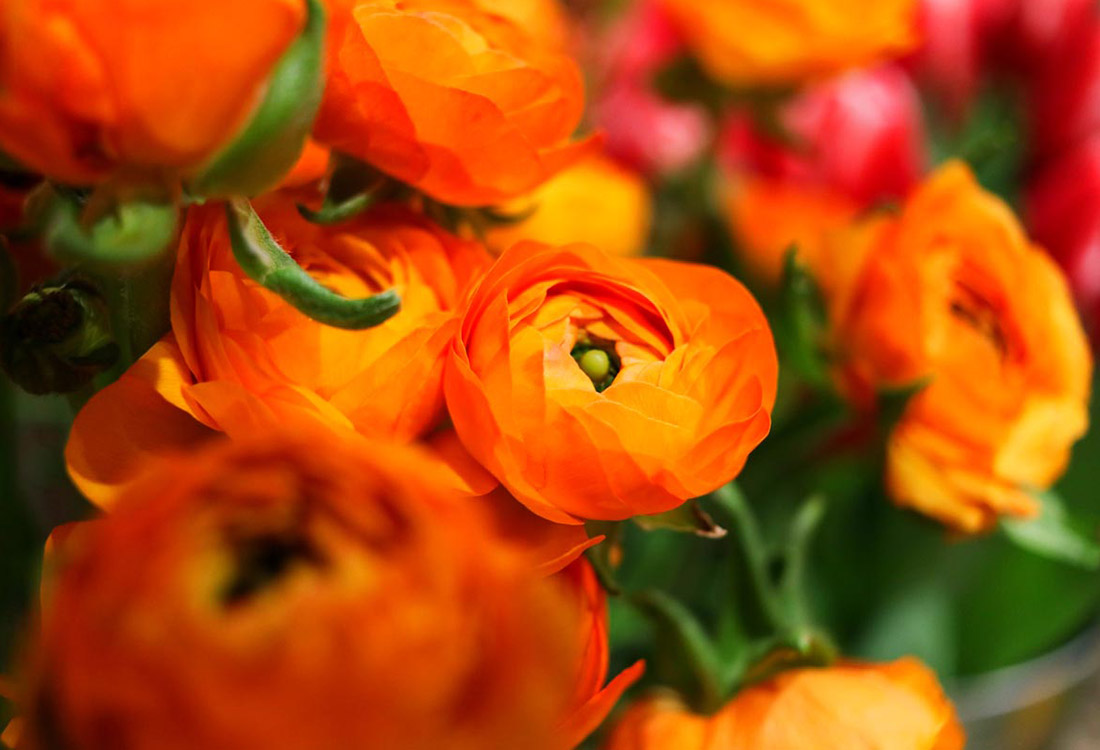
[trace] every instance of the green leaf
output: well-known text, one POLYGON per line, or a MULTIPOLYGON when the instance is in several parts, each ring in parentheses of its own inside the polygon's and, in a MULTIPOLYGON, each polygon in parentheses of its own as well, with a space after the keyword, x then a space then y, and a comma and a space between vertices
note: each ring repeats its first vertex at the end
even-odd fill
POLYGON ((41 224, 44 244, 52 255, 67 263, 84 263, 99 267, 143 264, 160 256, 174 241, 179 217, 178 208, 174 204, 137 200, 119 204, 109 213, 96 219, 88 226, 82 221, 83 205, 74 192, 47 188, 36 200, 37 219, 41 224))
POLYGON ((1100 570, 1100 543, 1095 536, 1082 531, 1066 511, 1063 501, 1055 493, 1048 491, 1035 494, 1041 505, 1040 517, 1030 520, 1005 520, 1001 522, 1001 527, 1009 539, 1019 546, 1041 556, 1091 570, 1100 570))
POLYGON ((824 345, 827 321, 824 303, 816 281, 798 259, 796 247, 791 247, 786 254, 781 292, 784 314, 777 331, 777 341, 791 367, 814 385, 828 385, 830 365, 824 345))
POLYGON ((187 188, 190 193, 211 198, 257 195, 274 186, 297 162, 311 129, 323 94, 324 50, 326 22, 322 0, 307 0, 308 16, 305 28, 275 67, 262 102, 241 134, 190 182, 187 188))
POLYGON ((348 299, 321 285, 294 261, 277 243, 247 200, 237 199, 228 202, 226 208, 233 252, 242 269, 253 279, 311 318, 327 325, 348 330, 360 330, 381 324, 400 310, 400 298, 396 290, 391 290, 362 299, 348 299))
POLYGON ((931 382, 931 377, 926 377, 904 385, 878 389, 876 402, 878 407, 877 417, 878 427, 882 436, 886 437, 891 433, 894 427, 902 418, 911 400, 928 386, 931 382))
POLYGON ((643 530, 650 531, 661 529, 693 534, 710 539, 718 539, 726 536, 727 531, 716 523, 702 508, 697 500, 691 500, 670 511, 663 513, 645 516, 636 516, 631 520, 643 530))

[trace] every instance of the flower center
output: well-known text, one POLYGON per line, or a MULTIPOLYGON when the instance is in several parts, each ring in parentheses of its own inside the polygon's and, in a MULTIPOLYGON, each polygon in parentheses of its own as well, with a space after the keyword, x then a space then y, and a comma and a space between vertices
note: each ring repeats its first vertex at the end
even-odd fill
POLYGON ((229 607, 247 602, 264 590, 275 586, 295 566, 304 564, 318 566, 322 564, 321 556, 305 538, 296 534, 283 534, 271 533, 248 538, 235 540, 232 544, 235 559, 234 574, 222 591, 222 602, 229 607))
POLYGON ((1003 360, 1008 355, 1008 338, 998 314, 992 303, 974 289, 959 281, 956 285, 956 296, 951 300, 950 307, 951 314, 989 342, 1003 360))
POLYGON ((614 343, 597 339, 584 332, 578 339, 570 353, 580 368, 592 382, 597 392, 601 392, 611 385, 621 369, 621 361, 615 349, 614 343))

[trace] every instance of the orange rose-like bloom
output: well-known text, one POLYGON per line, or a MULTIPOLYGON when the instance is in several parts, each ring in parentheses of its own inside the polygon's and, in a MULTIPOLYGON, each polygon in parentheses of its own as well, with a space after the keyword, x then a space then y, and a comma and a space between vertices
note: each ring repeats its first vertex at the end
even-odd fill
POLYGON ((532 574, 526 560, 495 541, 468 504, 456 500, 434 474, 435 465, 410 448, 334 440, 308 430, 298 437, 227 442, 165 462, 136 485, 110 516, 75 529, 56 551, 56 576, 47 590, 38 647, 30 660, 25 747, 79 750, 345 748, 469 749, 517 747, 560 748, 557 725, 575 687, 572 665, 581 657, 571 637, 576 610, 554 585, 532 574))
POLYGON ((900 55, 913 49, 917 43, 917 0, 828 0, 707 0, 661 0, 709 75, 736 87, 783 86, 817 79, 900 55))
POLYGON ((909 658, 886 664, 845 664, 826 669, 793 671, 742 692, 710 719, 690 713, 673 697, 660 695, 634 703, 619 721, 603 747, 607 750, 832 750, 871 748, 878 750, 962 750, 966 739, 954 710, 929 669, 909 658))
POLYGON ((198 0, 191 2, 112 0, 22 0, 0 4, 0 150, 54 179, 77 184, 97 182, 122 169, 159 174, 198 167, 232 141, 257 106, 274 65, 301 31, 307 14, 304 0, 198 0))
POLYGON ((233 257, 222 206, 193 208, 184 227, 172 289, 172 333, 154 348, 118 382, 98 393, 77 416, 67 452, 71 476, 87 495, 100 501, 141 468, 144 454, 186 441, 208 428, 235 436, 268 429, 292 415, 303 413, 324 424, 372 435, 410 441, 434 426, 442 411, 442 360, 456 324, 453 311, 466 285, 488 265, 488 256, 478 244, 454 238, 401 206, 382 206, 357 220, 325 228, 303 220, 290 199, 273 195, 257 204, 258 212, 283 247, 319 282, 349 297, 363 297, 394 286, 402 296, 402 310, 382 325, 363 331, 346 331, 317 323, 245 275, 233 257))
POLYGON ((361 159, 447 204, 486 205, 515 197, 529 191, 577 159, 593 143, 570 141, 583 109, 583 85, 576 64, 505 17, 485 10, 476 0, 341 0, 334 2, 327 88, 314 133, 320 143, 361 159))
POLYGON ((569 44, 570 27, 569 20, 560 0, 475 0, 477 5, 487 12, 505 17, 541 42, 555 49, 565 49, 569 44))
POLYGON ((902 387, 927 378, 929 384, 913 398, 888 442, 887 485, 896 500, 968 532, 991 526, 998 514, 1028 516, 1038 512, 1031 490, 1048 487, 1064 470, 1072 443, 1085 432, 1092 365, 1088 345, 1062 274, 1045 252, 1029 243, 1020 224, 1003 202, 983 190, 966 167, 956 163, 940 169, 910 198, 900 215, 882 217, 833 236, 820 267, 838 356, 848 385, 857 393, 876 387, 902 387))
POLYGON ((578 523, 580 519, 618 519, 666 511, 725 484, 739 472, 749 453, 767 434, 776 391, 777 365, 770 329, 756 302, 738 282, 718 269, 671 261, 614 258, 584 244, 557 248, 522 242, 503 254, 468 299, 445 374, 446 401, 455 429, 468 450, 532 511, 558 523, 578 523))
POLYGON ((517 224, 501 226, 488 232, 487 241, 491 248, 502 251, 520 240, 531 240, 546 244, 559 245, 582 242, 597 246, 609 254, 621 256, 637 256, 644 251, 652 222, 652 201, 646 181, 637 173, 623 167, 606 157, 597 156, 582 161, 557 175, 531 194, 502 207, 505 213, 525 214, 530 211, 530 216, 517 224))

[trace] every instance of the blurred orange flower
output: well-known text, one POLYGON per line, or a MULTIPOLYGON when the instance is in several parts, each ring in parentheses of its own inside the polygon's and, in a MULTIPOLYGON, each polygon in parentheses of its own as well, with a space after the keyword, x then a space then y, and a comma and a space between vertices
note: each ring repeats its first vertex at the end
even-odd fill
POLYGON ((638 662, 626 669, 605 686, 609 665, 610 651, 606 594, 591 565, 583 558, 567 566, 556 578, 577 598, 581 614, 578 631, 583 654, 572 704, 561 732, 568 748, 573 748, 594 731, 610 712, 625 690, 640 677, 644 669, 644 662, 638 662))
POLYGON ((467 300, 445 374, 446 403, 456 430, 465 447, 532 511, 552 521, 576 524, 582 519, 618 519, 666 511, 725 484, 739 472, 749 453, 767 434, 776 391, 777 365, 770 329, 756 302, 738 282, 718 269, 664 260, 615 259, 586 244, 559 248, 522 242, 503 254, 467 300))
POLYGON ((966 739, 954 709, 928 668, 909 658, 886 664, 844 664, 825 669, 795 670, 743 691, 710 719, 690 713, 676 698, 664 694, 641 700, 629 708, 610 734, 604 750, 798 750, 851 750, 855 748, 888 748, 892 750, 962 750, 966 739))
POLYGON ((526 560, 496 542, 467 503, 458 502, 436 473, 435 464, 410 448, 336 439, 297 425, 294 438, 273 434, 165 459, 127 494, 112 515, 74 529, 58 547, 24 695, 25 747, 34 750, 63 746, 72 750, 207 748, 443 748, 458 750, 493 747, 561 748, 560 718, 573 696, 580 653, 572 635, 577 609, 559 588, 531 572, 526 560))
POLYGON ((96 183, 121 171, 158 175, 197 168, 231 142, 257 106, 274 65, 302 29, 306 16, 305 0, 224 0, 217 2, 128 2, 121 0, 24 0, 0 4, 0 150, 51 178, 77 184, 96 183))
POLYGON ((822 78, 850 68, 861 67, 911 51, 917 44, 917 0, 882 0, 876 3, 860 0, 725 0, 661 0, 709 74, 723 82, 738 87, 784 86, 822 78))
POLYGON ((786 180, 744 175, 730 180, 726 190, 726 204, 731 230, 737 241, 738 256, 745 260, 753 273, 766 283, 775 284, 781 280, 787 253, 794 248, 800 261, 812 267, 817 264, 826 235, 831 231, 844 228, 856 219, 861 210, 858 203, 839 192, 826 187, 800 184, 786 180))
POLYGON ((584 160, 561 172, 532 193, 503 206, 503 212, 521 215, 530 211, 530 216, 518 224, 501 226, 488 232, 487 243, 491 248, 501 252, 520 240, 531 240, 546 244, 559 245, 582 242, 594 245, 614 256, 636 256, 644 252, 652 222, 653 205, 647 182, 637 173, 604 156, 598 155, 584 160))
POLYGON ((903 387, 927 378, 930 384, 913 398, 888 442, 887 484, 895 500, 970 533, 989 527, 999 514, 1031 516, 1039 509, 1030 491, 1050 486, 1064 471, 1072 444, 1086 431, 1092 364, 1087 342, 1061 272, 1041 249, 1031 245, 1009 207, 979 186, 966 166, 953 162, 936 173, 909 199, 900 215, 883 215, 831 236, 818 270, 830 313, 835 348, 846 384, 859 399, 877 387, 903 387))
POLYGON ((524 194, 576 160, 594 145, 593 140, 570 141, 583 109, 583 86, 578 66, 546 41, 536 38, 504 16, 487 11, 483 0, 332 0, 328 85, 313 135, 322 144, 365 161, 445 203, 457 205, 488 205, 524 194))
POLYGON ((465 288, 488 266, 488 256, 478 244, 454 238, 405 208, 384 205, 351 222, 323 228, 303 219, 286 196, 271 196, 257 203, 258 212, 283 247, 321 283, 349 297, 362 297, 395 286, 402 296, 402 310, 382 325, 362 331, 343 330, 318 324, 245 275, 233 257, 222 206, 192 207, 182 234, 172 292, 172 331, 116 383, 101 391, 78 413, 66 452, 71 476, 90 499, 102 502, 140 470, 144 456, 199 439, 213 429, 237 436, 270 429, 292 414, 303 414, 333 427, 406 441, 421 436, 443 416, 442 361, 455 327, 454 310, 465 288))

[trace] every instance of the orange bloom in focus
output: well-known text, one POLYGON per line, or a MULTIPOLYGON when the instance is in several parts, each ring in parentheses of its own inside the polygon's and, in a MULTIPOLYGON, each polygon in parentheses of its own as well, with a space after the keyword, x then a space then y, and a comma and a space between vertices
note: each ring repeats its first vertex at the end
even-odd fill
POLYGON ((354 221, 326 228, 303 220, 289 198, 272 196, 256 204, 260 215, 284 248, 321 283, 349 297, 362 297, 395 286, 402 296, 402 311, 381 325, 364 331, 347 331, 318 324, 246 276, 233 258, 222 206, 192 208, 182 234, 172 292, 172 331, 116 383, 97 394, 78 414, 66 452, 71 476, 89 497, 102 503, 141 468, 145 455, 192 442, 215 430, 236 436, 262 432, 301 413, 331 427, 402 440, 412 440, 434 427, 442 413, 442 360, 455 328, 453 310, 465 288, 489 263, 480 245, 454 238, 401 206, 383 206, 354 221))
POLYGON ((531 211, 530 217, 517 224, 501 226, 489 231, 487 241, 491 248, 503 251, 520 240, 530 240, 553 245, 562 245, 581 242, 595 245, 611 255, 634 256, 642 254, 649 238, 653 209, 648 184, 639 174, 623 167, 607 157, 597 156, 580 162, 554 177, 528 196, 516 200, 502 207, 504 213, 524 214, 531 211))
POLYGON ((726 204, 732 233, 736 237, 738 253, 763 281, 774 285, 782 279, 787 253, 794 247, 800 260, 813 268, 818 264, 825 238, 829 232, 846 227, 855 220, 861 210, 858 203, 839 192, 825 187, 802 185, 782 179, 745 177, 735 178, 728 187, 726 204))
POLYGON ((659 695, 632 704, 615 727, 604 746, 605 750, 848 750, 867 748, 898 750, 962 750, 966 739, 954 710, 929 669, 911 658, 887 664, 844 664, 825 669, 792 671, 742 692, 710 719, 693 714, 672 697, 659 695))
POLYGON ((579 519, 618 519, 666 511, 729 482, 767 433, 776 392, 777 363, 769 327, 756 302, 740 284, 719 269, 663 260, 616 259, 584 244, 558 248, 522 242, 503 254, 476 288, 461 313, 461 326, 444 374, 446 401, 455 429, 466 448, 526 506, 549 521, 578 524, 579 519))
POLYGON ((902 387, 927 378, 930 384, 913 398, 888 442, 887 488, 898 502, 971 533, 989 527, 1000 513, 1028 517, 1039 510, 1031 491, 1050 486, 1064 471, 1072 444, 1085 432, 1092 363, 1087 342, 1061 272, 1042 250, 1030 244, 1010 208, 980 187, 966 167, 957 163, 941 168, 910 198, 900 216, 884 216, 833 236, 819 267, 844 378, 857 395, 876 387, 902 387))
POLYGON ((708 74, 734 87, 784 86, 823 78, 851 68, 864 67, 881 60, 900 56, 917 47, 917 0, 829 0, 707 0, 661 0, 708 74))
POLYGON ((576 160, 593 145, 593 141, 571 142, 583 108, 582 75, 574 62, 504 16, 486 11, 484 0, 342 0, 332 3, 328 82, 314 134, 320 143, 363 160, 445 203, 457 205, 488 205, 524 194, 576 160))
POLYGON ((409 448, 344 441, 299 428, 299 435, 229 443, 162 462, 132 489, 109 517, 79 527, 60 545, 25 694, 26 749, 62 746, 74 750, 206 748, 390 748, 471 750, 492 747, 560 748, 557 724, 575 689, 572 666, 581 658, 570 632, 578 611, 558 588, 532 575, 526 561, 495 541, 475 514, 439 481, 434 464, 409 448))
POLYGON ((232 141, 258 105, 274 65, 298 35, 306 20, 304 0, 223 0, 219 2, 125 2, 121 0, 22 0, 0 4, 0 150, 51 178, 75 184, 96 183, 121 170, 159 174, 196 169, 232 141))

